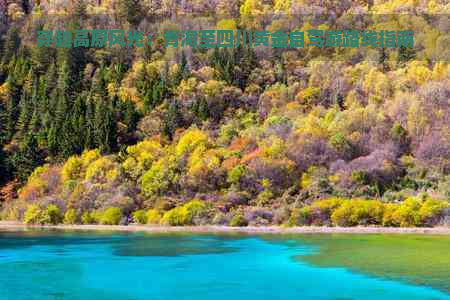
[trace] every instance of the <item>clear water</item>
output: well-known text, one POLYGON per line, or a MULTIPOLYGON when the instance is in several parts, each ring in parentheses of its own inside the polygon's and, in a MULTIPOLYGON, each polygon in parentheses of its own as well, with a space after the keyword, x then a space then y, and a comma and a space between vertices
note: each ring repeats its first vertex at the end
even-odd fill
MULTIPOLYGON (((211 299, 215 300, 286 299, 396 299, 450 299, 450 295, 445 285, 435 283, 450 281, 449 273, 438 272, 436 281, 432 272, 425 272, 420 285, 399 267, 391 266, 389 276, 383 276, 383 272, 351 266, 351 257, 344 263, 338 259, 342 254, 342 246, 337 248, 338 258, 321 263, 325 258, 320 255, 333 256, 333 248, 347 240, 358 240, 367 248, 367 241, 364 236, 284 236, 207 235, 172 234, 164 235, 137 233, 96 233, 28 231, 24 232, 0 232, 0 300, 84 299, 105 300, 119 299, 123 300, 182 299, 196 300, 211 299)), ((358 252, 358 243, 353 243, 347 254, 364 252, 364 246, 358 252)), ((430 238, 429 244, 438 243, 450 241, 447 237, 430 238)), ((394 241, 383 242, 388 244, 415 237, 397 236, 394 241)), ((363 264, 360 253, 356 260, 357 264, 363 264)), ((429 260, 420 265, 434 265, 429 260)), ((410 271, 416 276, 421 275, 417 271, 410 271)), ((412 265, 418 266, 416 261, 410 261, 412 265)), ((385 264, 396 264, 388 260, 385 264)), ((387 240, 383 236, 377 239, 387 240)))

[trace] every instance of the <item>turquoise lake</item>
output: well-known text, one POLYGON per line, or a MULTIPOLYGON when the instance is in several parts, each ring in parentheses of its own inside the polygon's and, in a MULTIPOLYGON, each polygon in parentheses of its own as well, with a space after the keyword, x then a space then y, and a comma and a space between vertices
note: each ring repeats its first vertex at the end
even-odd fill
POLYGON ((185 299, 193 300, 312 299, 396 299, 450 299, 450 253, 446 247, 450 247, 450 237, 414 236, 298 235, 280 236, 193 234, 156 234, 136 233, 37 231, 0 231, 0 300, 38 300, 51 299, 72 300, 106 299, 134 300, 185 299))

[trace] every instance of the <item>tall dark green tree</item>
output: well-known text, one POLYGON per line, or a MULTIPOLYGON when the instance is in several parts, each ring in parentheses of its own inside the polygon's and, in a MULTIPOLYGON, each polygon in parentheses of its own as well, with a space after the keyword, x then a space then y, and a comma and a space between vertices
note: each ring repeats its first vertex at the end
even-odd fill
POLYGON ((85 149, 92 149, 97 147, 95 136, 96 123, 95 120, 95 104, 93 100, 94 99, 88 98, 87 101, 86 105, 85 124, 85 135, 84 139, 85 141, 85 146, 84 144, 85 149))
POLYGON ((134 26, 136 26, 140 23, 143 18, 143 9, 141 3, 141 1, 137 0, 119 0, 117 4, 117 13, 119 17, 134 26))
POLYGON ((179 67, 176 74, 175 73, 173 85, 176 86, 182 81, 180 80, 187 79, 189 76, 189 68, 187 59, 184 51, 182 51, 180 60, 179 67))
POLYGON ((173 100, 168 101, 167 105, 168 107, 167 111, 165 113, 163 123, 163 132, 164 136, 171 140, 173 139, 173 135, 176 129, 183 126, 184 121, 182 112, 181 111, 181 107, 177 100, 173 99, 173 100))
POLYGON ((55 63, 50 63, 50 64, 46 73, 44 77, 44 81, 43 85, 45 92, 45 93, 48 97, 56 87, 57 85, 58 80, 58 76, 57 69, 55 63))
POLYGON ((110 98, 106 89, 106 84, 105 76, 107 75, 106 68, 102 67, 97 69, 92 80, 91 96, 94 106, 94 119, 92 125, 93 125, 94 141, 97 147, 99 147, 102 152, 110 153, 117 149, 117 129, 115 109, 114 103, 110 98))
POLYGON ((16 129, 20 137, 24 136, 29 129, 29 125, 32 118, 34 112, 34 108, 38 102, 37 96, 38 98, 37 87, 38 89, 37 80, 33 68, 30 68, 29 72, 23 83, 22 92, 19 104, 19 114, 16 129))
POLYGON ((136 130, 137 125, 140 117, 135 105, 134 104, 130 99, 122 104, 122 110, 121 108, 122 114, 122 119, 124 124, 126 124, 128 133, 131 133, 136 130))
POLYGON ((76 152, 72 138, 74 134, 71 126, 70 119, 73 102, 69 89, 70 83, 68 64, 63 64, 59 72, 57 85, 50 97, 50 110, 55 112, 53 114, 53 119, 50 131, 52 140, 48 142, 56 152, 59 157, 68 157, 76 152))
POLYGON ((7 158, 5 153, 3 149, 6 139, 6 131, 5 120, 7 115, 6 108, 3 102, 1 100, 0 102, 0 185, 6 182, 9 178, 9 174, 7 166, 7 158))
POLYGON ((35 168, 43 164, 44 162, 44 155, 39 147, 38 142, 36 137, 33 133, 29 132, 24 138, 22 142, 20 143, 18 151, 13 154, 11 158, 11 163, 15 177, 22 181, 25 181, 29 175, 33 172, 35 168))
POLYGON ((384 72, 386 72, 388 69, 387 58, 388 60, 388 54, 385 47, 380 47, 378 48, 379 53, 378 62, 380 64, 383 71, 384 72))
POLYGON ((70 118, 70 124, 73 131, 73 138, 74 152, 79 155, 84 149, 85 145, 86 131, 86 118, 85 120, 86 112, 86 106, 85 99, 86 95, 84 93, 77 96, 70 118))
POLYGON ((234 48, 234 55, 235 67, 237 67, 233 70, 234 76, 234 81, 243 91, 247 84, 249 76, 254 69, 259 65, 256 54, 252 48, 240 45, 234 48))
POLYGON ((87 18, 87 4, 85 0, 74 0, 72 6, 73 4, 73 16, 75 20, 81 23, 82 22, 87 18))
POLYGON ((58 156, 59 152, 58 134, 58 130, 55 123, 51 122, 49 127, 47 131, 47 138, 46 136, 47 142, 47 147, 50 157, 54 157, 58 156))
POLYGON ((16 126, 16 130, 19 134, 19 136, 24 136, 28 130, 29 129, 29 125, 33 112, 32 100, 30 95, 26 92, 24 91, 21 96, 19 104, 19 114, 16 126))
POLYGON ((403 67, 408 61, 412 60, 416 57, 416 53, 414 49, 410 47, 406 47, 402 45, 402 46, 399 47, 397 51, 397 62, 398 66, 403 67))
POLYGON ((95 135, 97 144, 102 152, 111 153, 117 149, 117 126, 115 117, 114 108, 111 102, 107 99, 102 99, 96 103, 95 122, 95 135))
POLYGON ((8 90, 6 95, 4 101, 6 108, 5 116, 6 138, 7 143, 14 137, 16 125, 20 110, 19 109, 20 89, 12 75, 10 75, 6 82, 8 90))
POLYGON ((5 65, 6 64, 11 61, 11 60, 19 51, 20 46, 21 44, 21 40, 18 29, 14 26, 8 30, 8 31, 3 47, 3 56, 2 61, 5 65))
POLYGON ((1 143, 0 146, 0 185, 1 185, 8 181, 10 175, 8 171, 7 164, 7 157, 3 149, 3 145, 1 143))

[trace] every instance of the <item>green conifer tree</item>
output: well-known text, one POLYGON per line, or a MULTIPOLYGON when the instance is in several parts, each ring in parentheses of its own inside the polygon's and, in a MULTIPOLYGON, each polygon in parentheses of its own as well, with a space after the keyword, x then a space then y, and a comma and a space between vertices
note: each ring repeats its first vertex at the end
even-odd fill
POLYGON ((36 137, 33 133, 29 132, 24 138, 20 144, 17 152, 12 155, 11 162, 15 177, 24 182, 33 171, 34 169, 44 163, 44 157, 42 152, 39 147, 38 142, 36 137))

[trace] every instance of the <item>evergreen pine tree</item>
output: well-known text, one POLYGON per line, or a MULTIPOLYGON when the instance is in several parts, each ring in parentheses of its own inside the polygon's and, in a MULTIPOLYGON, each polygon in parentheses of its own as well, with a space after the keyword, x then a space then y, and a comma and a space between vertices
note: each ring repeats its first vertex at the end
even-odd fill
POLYGON ((129 23, 134 26, 137 26, 141 21, 143 16, 142 12, 142 8, 141 4, 139 0, 119 0, 118 3, 117 12, 118 16, 129 23))
POLYGON ((4 184, 9 178, 9 174, 7 166, 7 160, 6 155, 3 149, 3 145, 1 143, 0 146, 0 185, 4 184))
POLYGON ((112 104, 105 99, 102 99, 96 103, 95 120, 95 136, 100 149, 103 152, 110 153, 114 151, 117 147, 117 126, 115 118, 114 110, 112 104))
POLYGON ((48 133, 48 141, 50 153, 54 155, 56 154, 61 157, 66 157, 72 153, 70 138, 73 133, 70 125, 71 99, 68 93, 69 80, 68 76, 68 68, 66 64, 63 64, 58 75, 58 81, 55 88, 51 94, 49 103, 50 109, 50 117, 52 117, 52 124, 49 132, 48 133))
POLYGON ((123 123, 127 125, 127 129, 128 133, 131 133, 136 130, 137 124, 139 120, 139 113, 138 113, 134 104, 131 100, 129 100, 125 102, 125 107, 123 110, 123 123))
POLYGON ((30 174, 34 171, 34 169, 44 163, 44 157, 41 150, 39 148, 38 142, 36 137, 33 133, 29 132, 24 138, 19 146, 19 150, 12 156, 11 161, 15 177, 24 182, 30 174))
POLYGON ((85 146, 84 144, 85 149, 93 149, 97 147, 96 141, 95 138, 95 105, 92 99, 89 97, 86 104, 86 111, 85 118, 86 122, 85 129, 85 146))
POLYGON ((81 94, 81 95, 77 96, 70 118, 71 127, 73 131, 73 137, 74 153, 80 154, 84 149, 86 132, 85 131, 86 125, 85 116, 86 112, 85 95, 81 94))
POLYGON ((163 135, 167 137, 169 140, 173 140, 173 135, 176 129, 182 126, 183 126, 183 117, 179 103, 175 100, 173 100, 168 103, 168 108, 166 112, 165 112, 163 124, 163 135))
POLYGON ((0 100, 0 149, 6 143, 7 139, 7 125, 6 121, 8 116, 7 110, 4 102, 0 100))
POLYGON ((46 136, 47 142, 47 146, 49 153, 51 157, 55 157, 58 156, 59 152, 58 134, 58 130, 56 125, 55 122, 52 122, 47 132, 47 138, 46 136))
POLYGON ((51 96, 50 95, 56 87, 58 82, 57 80, 58 78, 56 69, 56 65, 53 63, 52 62, 49 66, 44 78, 45 82, 44 84, 45 88, 45 93, 47 96, 51 96))
MULTIPOLYGON (((54 62, 57 53, 56 48, 51 46, 52 47, 32 47, 30 51, 31 51, 31 59, 34 69, 34 73, 37 75, 44 75, 48 69, 50 65, 54 62)), ((45 26, 40 25, 37 30, 43 30, 45 26)))
POLYGON ((2 101, 0 101, 0 185, 6 182, 9 178, 9 174, 7 166, 7 158, 5 153, 3 149, 5 141, 6 141, 6 129, 5 124, 6 112, 6 108, 2 101))
POLYGON ((8 31, 3 47, 3 58, 2 63, 6 64, 11 61, 12 58, 17 54, 20 47, 21 41, 17 28, 13 26, 8 31))
POLYGON ((6 140, 9 141, 14 137, 17 120, 19 115, 19 106, 20 92, 19 88, 16 84, 15 79, 10 75, 6 81, 8 88, 8 92, 3 102, 6 103, 6 113, 5 119, 6 129, 6 140))
POLYGON ((235 64, 239 69, 239 73, 235 75, 236 82, 241 89, 244 90, 247 84, 248 79, 251 73, 258 65, 256 54, 252 48, 239 45, 236 49, 234 53, 234 58, 235 64))
POLYGON ((83 20, 87 18, 87 5, 85 1, 83 0, 74 0, 73 3, 73 7, 74 7, 73 11, 73 15, 74 19, 81 23, 83 20))
POLYGON ((35 109, 32 114, 31 121, 30 119, 29 126, 29 131, 33 132, 35 134, 39 144, 45 144, 46 140, 46 136, 45 133, 42 129, 42 122, 40 114, 37 109, 35 109))
POLYGON ((26 91, 24 91, 20 99, 19 106, 19 114, 16 126, 16 129, 19 134, 19 136, 23 136, 27 134, 29 124, 33 113, 32 103, 30 97, 26 91))
POLYGON ((187 79, 189 76, 189 68, 187 59, 185 54, 183 50, 181 53, 181 57, 179 67, 177 72, 175 76, 174 77, 174 86, 177 86, 183 79, 187 79))
POLYGON ((91 97, 94 107, 94 117, 92 125, 93 125, 93 136, 96 144, 102 152, 110 153, 117 148, 117 128, 114 109, 112 102, 109 97, 106 88, 106 82, 105 78, 106 74, 106 69, 102 66, 101 68, 97 69, 92 80, 91 97))
POLYGON ((381 65, 383 72, 386 72, 388 68, 388 66, 386 60, 388 59, 388 55, 386 51, 386 48, 382 47, 380 47, 379 50, 379 56, 378 63, 381 65))
POLYGON ((406 63, 407 62, 414 59, 416 55, 416 53, 414 49, 410 47, 406 47, 402 45, 398 48, 397 63, 398 66, 403 67, 406 63))

